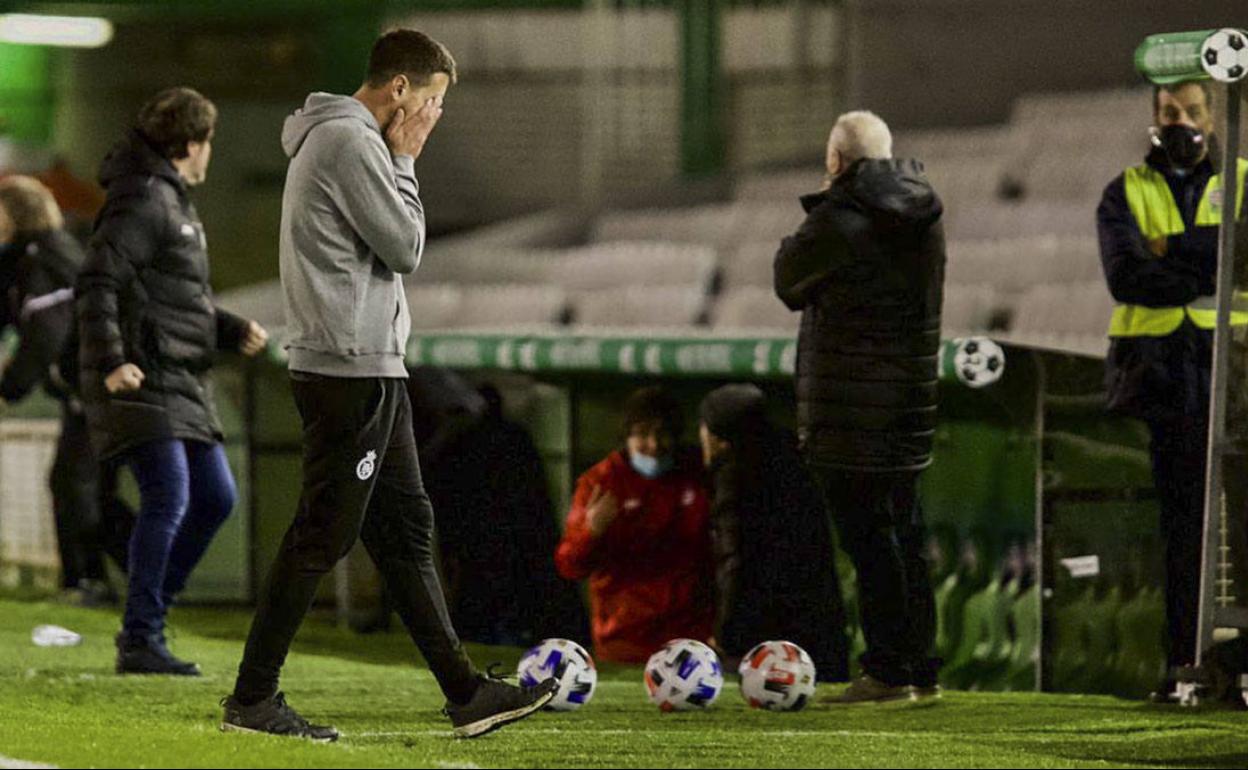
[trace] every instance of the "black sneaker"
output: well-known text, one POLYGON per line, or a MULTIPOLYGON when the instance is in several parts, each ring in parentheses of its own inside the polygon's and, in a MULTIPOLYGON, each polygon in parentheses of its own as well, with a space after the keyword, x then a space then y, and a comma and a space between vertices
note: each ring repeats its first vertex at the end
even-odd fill
POLYGON ((242 705, 232 695, 220 701, 225 713, 220 728, 222 732, 260 733, 302 738, 318 742, 336 742, 340 733, 331 726, 311 725, 286 703, 283 693, 278 693, 270 698, 249 706, 242 705))
POLYGON ((864 673, 839 694, 823 696, 818 702, 832 706, 851 706, 865 704, 911 703, 914 698, 913 689, 908 685, 890 685, 864 673))
POLYGON ((116 606, 119 600, 116 593, 107 582, 97 580, 83 579, 75 586, 62 590, 57 601, 64 604, 86 608, 95 608, 116 606))
POLYGON ((911 690, 912 700, 919 704, 930 705, 939 701, 942 697, 942 690, 940 686, 935 684, 929 685, 912 685, 911 690))
POLYGON ((558 689, 558 680, 549 678, 532 687, 517 686, 506 683, 491 670, 490 674, 480 676, 478 688, 469 702, 462 705, 447 704, 443 713, 450 718, 454 727, 454 735, 458 738, 473 738, 481 736, 529 716, 544 707, 554 696, 558 689))
POLYGON ((180 660, 169 651, 163 635, 155 634, 140 636, 123 631, 116 636, 117 655, 115 669, 117 674, 128 675, 168 675, 197 677, 202 674, 197 664, 180 660))

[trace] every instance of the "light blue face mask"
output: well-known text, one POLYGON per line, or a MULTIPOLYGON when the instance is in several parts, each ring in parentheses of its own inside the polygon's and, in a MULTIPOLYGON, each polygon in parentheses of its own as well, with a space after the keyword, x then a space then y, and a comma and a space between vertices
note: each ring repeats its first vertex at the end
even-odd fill
POLYGON ((669 455, 657 458, 638 453, 630 453, 630 462, 634 470, 646 479, 654 479, 668 472, 674 466, 674 458, 669 455))

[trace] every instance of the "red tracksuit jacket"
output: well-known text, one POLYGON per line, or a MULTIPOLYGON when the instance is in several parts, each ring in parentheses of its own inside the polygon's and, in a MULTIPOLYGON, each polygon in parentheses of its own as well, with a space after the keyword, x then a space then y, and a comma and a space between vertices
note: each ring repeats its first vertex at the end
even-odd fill
POLYGON ((561 576, 571 580, 589 579, 594 655, 602 660, 640 664, 672 638, 688 638, 705 641, 711 636, 714 612, 713 593, 713 564, 710 546, 708 494, 697 455, 682 456, 673 470, 654 480, 645 479, 632 468, 625 450, 614 452, 579 478, 561 542, 554 557, 561 576), (586 509, 595 485, 616 496, 620 509, 617 518, 597 541, 589 532, 586 509))

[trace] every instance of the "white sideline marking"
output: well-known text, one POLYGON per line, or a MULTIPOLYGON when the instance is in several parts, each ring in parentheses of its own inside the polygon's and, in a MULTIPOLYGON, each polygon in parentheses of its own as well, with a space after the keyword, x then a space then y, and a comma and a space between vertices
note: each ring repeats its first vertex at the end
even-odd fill
POLYGON ((7 770, 55 770, 56 766, 54 765, 19 760, 0 755, 0 768, 7 770))

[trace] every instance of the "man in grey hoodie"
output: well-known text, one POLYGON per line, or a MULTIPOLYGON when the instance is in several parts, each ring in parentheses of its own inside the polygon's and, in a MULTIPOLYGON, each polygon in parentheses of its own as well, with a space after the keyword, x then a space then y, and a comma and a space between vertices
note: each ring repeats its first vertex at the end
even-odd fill
POLYGON ((319 581, 361 538, 383 576, 399 613, 449 701, 446 709, 457 737, 475 737, 532 714, 551 699, 556 680, 521 689, 476 672, 452 628, 433 559, 433 510, 422 483, 406 387, 404 357, 410 325, 402 278, 417 269, 425 242, 425 222, 413 165, 441 116, 444 95, 456 78, 456 63, 442 44, 415 30, 397 30, 380 37, 371 53, 367 80, 352 97, 315 93, 286 121, 281 142, 290 160, 283 200, 280 251, 292 391, 304 425, 303 491, 296 516, 285 537, 260 599, 233 695, 225 700, 223 730, 276 733, 332 742, 339 736, 334 728, 311 725, 288 706, 277 689, 280 671, 294 636, 315 597, 319 581))

